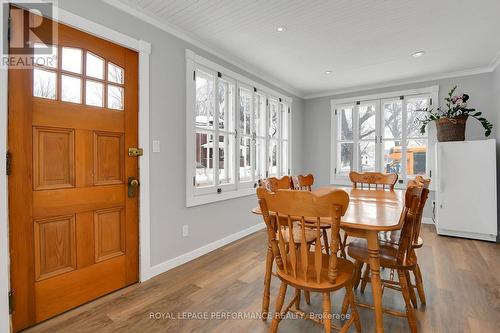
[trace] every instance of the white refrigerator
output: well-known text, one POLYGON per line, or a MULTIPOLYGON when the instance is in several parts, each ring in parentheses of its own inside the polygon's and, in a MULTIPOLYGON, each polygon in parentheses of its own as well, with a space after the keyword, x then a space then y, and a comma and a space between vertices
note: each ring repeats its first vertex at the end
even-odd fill
POLYGON ((491 241, 496 241, 497 233, 497 196, 496 173, 496 140, 487 140, 452 142, 441 142, 436 144, 437 179, 436 186, 436 228, 438 234, 467 238, 491 241))

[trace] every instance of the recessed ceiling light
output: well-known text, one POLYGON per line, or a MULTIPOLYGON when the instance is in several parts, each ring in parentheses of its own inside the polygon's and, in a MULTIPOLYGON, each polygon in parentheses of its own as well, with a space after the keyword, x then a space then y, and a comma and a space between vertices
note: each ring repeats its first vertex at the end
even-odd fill
POLYGON ((286 27, 284 26, 278 26, 276 29, 277 32, 282 32, 286 31, 286 27))
POLYGON ((413 52, 412 57, 417 58, 423 56, 425 53, 425 51, 418 51, 414 53, 413 52))
POLYGON ((330 70, 328 70, 324 72, 326 73, 324 74, 328 75, 332 74, 332 71, 330 70))

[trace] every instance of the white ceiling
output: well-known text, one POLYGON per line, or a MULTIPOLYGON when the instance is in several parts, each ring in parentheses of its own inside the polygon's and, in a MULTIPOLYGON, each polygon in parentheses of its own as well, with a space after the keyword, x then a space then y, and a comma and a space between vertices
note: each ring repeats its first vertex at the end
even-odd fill
POLYGON ((490 68, 498 58, 500 47, 500 0, 260 0, 121 0, 140 12, 177 29, 190 38, 200 41, 214 50, 249 67, 290 87, 301 96, 309 96, 329 92, 458 72, 475 72, 490 68), (424 57, 414 58, 409 55, 420 50, 426 50, 424 57), (286 32, 276 33, 276 26, 286 26, 286 32), (325 70, 333 70, 333 75, 325 75, 325 70))

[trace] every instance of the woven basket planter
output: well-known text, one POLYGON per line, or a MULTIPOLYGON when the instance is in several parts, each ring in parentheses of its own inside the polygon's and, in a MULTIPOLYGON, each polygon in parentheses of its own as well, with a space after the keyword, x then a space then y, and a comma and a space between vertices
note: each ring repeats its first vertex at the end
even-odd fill
POLYGON ((456 141, 465 141, 465 135, 466 123, 469 116, 458 116, 453 118, 442 118, 436 120, 437 134, 437 138, 439 142, 456 141))

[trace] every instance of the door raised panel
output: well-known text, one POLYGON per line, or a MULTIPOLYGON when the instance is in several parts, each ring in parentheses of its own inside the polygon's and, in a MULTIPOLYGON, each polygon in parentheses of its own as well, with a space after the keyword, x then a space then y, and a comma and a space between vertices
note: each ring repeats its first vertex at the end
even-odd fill
POLYGON ((124 171, 124 137, 122 133, 104 132, 94 132, 94 184, 99 185, 123 183, 124 179, 123 173, 124 171))
POLYGON ((125 254, 125 219, 123 206, 122 207, 114 208, 96 211, 94 214, 95 250, 95 261, 98 262, 102 261, 121 255, 125 254))
POLYGON ((74 187, 75 183, 74 156, 74 129, 49 128, 43 127, 33 127, 33 169, 34 177, 33 182, 34 190, 41 190, 63 188, 74 187))
POLYGON ((34 221, 35 245, 35 265, 36 281, 55 276, 76 269, 75 220, 74 215, 63 216, 37 220, 34 221))

